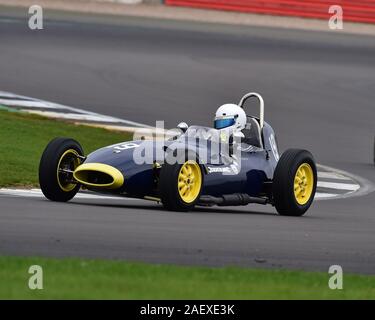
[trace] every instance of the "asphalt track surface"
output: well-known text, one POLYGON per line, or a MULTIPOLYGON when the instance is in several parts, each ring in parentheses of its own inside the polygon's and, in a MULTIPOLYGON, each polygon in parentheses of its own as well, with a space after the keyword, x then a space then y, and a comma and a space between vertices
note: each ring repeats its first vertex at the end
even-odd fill
MULTIPOLYGON (((266 102, 266 119, 276 130, 281 148, 299 147, 311 150, 318 162, 353 173, 375 182, 375 169, 372 162, 375 110, 375 37, 303 31, 282 30, 128 18, 88 17, 70 14, 48 13, 44 31, 30 31, 27 27, 26 12, 0 8, 0 90, 27 95, 151 125, 157 120, 166 120, 168 128, 183 120, 191 124, 211 124, 215 109, 224 102, 237 102, 246 91, 262 92, 266 102)), ((316 202, 305 217, 299 218, 279 217, 272 208, 254 205, 245 207, 199 209, 189 213, 166 212, 156 203, 134 200, 121 201, 85 200, 79 199, 67 204, 53 203, 40 198, 0 196, 0 254, 109 258, 162 263, 212 265, 234 265, 327 271, 330 265, 339 264, 348 272, 375 274, 375 193, 360 197, 316 202)))

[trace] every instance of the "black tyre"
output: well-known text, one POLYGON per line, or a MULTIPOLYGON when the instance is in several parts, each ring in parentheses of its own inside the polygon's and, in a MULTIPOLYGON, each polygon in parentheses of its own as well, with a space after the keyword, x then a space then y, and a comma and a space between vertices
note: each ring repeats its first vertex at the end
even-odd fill
POLYGON ((66 202, 72 199, 80 189, 80 185, 73 182, 73 176, 71 172, 75 170, 80 165, 81 161, 79 157, 84 155, 82 148, 78 142, 72 139, 64 138, 56 138, 48 144, 43 153, 40 161, 39 170, 39 181, 42 192, 49 200, 61 202, 66 202))
POLYGON ((203 184, 204 174, 195 155, 186 155, 183 161, 178 161, 178 163, 172 164, 165 163, 162 167, 159 179, 159 195, 164 206, 167 210, 176 211, 188 211, 194 208, 200 196, 203 184))
POLYGON ((293 149, 289 149, 283 153, 279 161, 275 170, 273 182, 273 196, 275 207, 280 215, 291 216, 301 216, 308 210, 312 203, 315 195, 317 183, 317 171, 314 159, 311 153, 305 150, 293 149))

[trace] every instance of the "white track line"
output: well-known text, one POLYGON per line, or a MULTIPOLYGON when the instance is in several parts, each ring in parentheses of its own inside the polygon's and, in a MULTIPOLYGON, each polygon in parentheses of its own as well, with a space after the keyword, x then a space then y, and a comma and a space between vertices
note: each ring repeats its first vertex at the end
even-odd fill
MULTIPOLYGON (((4 188, 0 189, 0 194, 21 197, 25 197, 44 198, 44 196, 40 189, 33 189, 29 190, 19 189, 13 189, 4 188)), ((83 192, 79 192, 75 197, 75 199, 87 199, 108 200, 127 200, 131 198, 122 197, 110 196, 99 194, 90 194, 83 192)), ((132 197, 131 200, 134 200, 132 197)))
POLYGON ((349 191, 357 191, 360 187, 360 185, 356 184, 352 184, 336 183, 332 182, 318 181, 317 183, 317 187, 327 188, 331 189, 335 189, 349 191))
MULTIPOLYGON (((7 106, 23 107, 36 108, 46 108, 47 106, 46 103, 39 101, 32 101, 16 100, 0 99, 0 104, 7 106)), ((58 107, 51 105, 47 107, 49 108, 57 109, 58 107)))
POLYGON ((2 91, 0 91, 0 97, 4 97, 17 98, 24 98, 25 100, 28 99, 36 100, 36 99, 20 95, 8 92, 2 91))
POLYGON ((109 116, 102 115, 98 114, 89 114, 75 113, 63 112, 65 113, 48 111, 33 110, 29 110, 28 113, 36 114, 47 117, 51 118, 78 121, 96 122, 101 123, 125 124, 129 126, 141 127, 141 125, 138 123, 126 120, 122 120, 109 116))
POLYGON ((346 171, 334 168, 329 166, 318 164, 317 165, 318 169, 321 170, 334 173, 340 175, 345 176, 352 180, 352 181, 360 186, 357 190, 348 192, 347 193, 338 195, 335 199, 342 199, 347 198, 364 196, 369 194, 375 191, 375 187, 374 183, 369 180, 357 175, 350 173, 346 171))
POLYGON ((315 200, 317 200, 328 199, 333 198, 338 196, 338 194, 325 193, 317 192, 316 192, 315 196, 315 200))
POLYGON ((30 113, 44 116, 54 118, 69 120, 76 120, 98 122, 119 123, 117 119, 108 116, 96 115, 81 114, 75 113, 62 113, 56 112, 40 111, 36 111, 32 110, 34 111, 30 111, 30 113))
MULTIPOLYGON (((24 96, 2 91, 0 91, 0 104, 6 106, 14 107, 37 108, 46 109, 46 112, 43 114, 43 111, 29 110, 21 110, 29 113, 38 113, 43 115, 48 116, 55 118, 64 118, 63 114, 73 114, 77 117, 84 115, 88 117, 88 121, 93 121, 106 122, 125 124, 125 125, 143 128, 151 128, 150 126, 140 123, 123 119, 100 114, 82 109, 67 106, 51 102, 24 96), (51 115, 48 115, 48 109, 55 109, 64 110, 64 112, 58 113, 51 112, 51 115), (14 98, 14 100, 10 99, 1 99, 1 97, 14 98), (18 100, 20 99, 26 99, 24 100, 18 100), (90 115, 92 119, 89 118, 90 115)), ((68 118, 74 120, 87 120, 80 118, 68 118)))
POLYGON ((345 180, 350 181, 353 180, 345 176, 337 174, 332 172, 318 171, 318 178, 325 179, 325 178, 328 179, 345 180))

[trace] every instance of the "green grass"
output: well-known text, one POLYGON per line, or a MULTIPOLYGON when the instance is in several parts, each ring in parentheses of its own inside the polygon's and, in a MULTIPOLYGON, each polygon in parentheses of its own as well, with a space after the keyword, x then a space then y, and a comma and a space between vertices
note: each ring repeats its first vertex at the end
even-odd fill
POLYGON ((0 299, 76 299, 80 298, 89 299, 375 299, 375 276, 344 275, 344 290, 331 290, 327 287, 329 273, 315 273, 291 271, 275 271, 239 268, 222 268, 188 267, 161 265, 152 265, 114 261, 62 259, 0 257, 0 299), (43 290, 32 290, 28 289, 29 267, 34 264, 39 265, 43 268, 43 290))
POLYGON ((0 109, 0 186, 38 186, 38 168, 41 155, 48 142, 57 136, 73 138, 81 143, 86 154, 101 147, 130 139, 129 134, 111 132, 103 129, 84 126, 79 126, 59 121, 51 120, 43 117, 27 115, 22 113, 5 111, 0 109))

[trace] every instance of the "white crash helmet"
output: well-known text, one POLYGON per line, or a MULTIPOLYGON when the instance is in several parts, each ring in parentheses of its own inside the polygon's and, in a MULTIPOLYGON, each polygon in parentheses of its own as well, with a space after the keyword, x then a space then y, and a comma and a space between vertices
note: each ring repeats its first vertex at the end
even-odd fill
POLYGON ((231 127, 235 130, 240 130, 244 129, 247 121, 246 114, 242 108, 235 104, 224 104, 217 109, 215 117, 214 124, 215 129, 222 129, 231 127))

